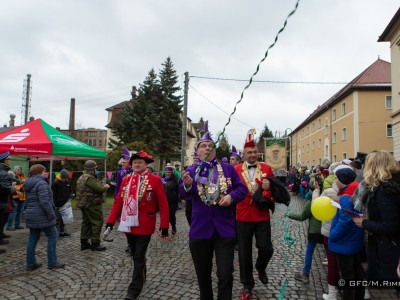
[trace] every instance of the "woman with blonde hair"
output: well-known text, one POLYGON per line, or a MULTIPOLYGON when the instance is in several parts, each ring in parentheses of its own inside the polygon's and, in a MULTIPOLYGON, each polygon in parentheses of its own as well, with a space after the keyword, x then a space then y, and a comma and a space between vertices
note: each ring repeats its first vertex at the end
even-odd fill
POLYGON ((367 257, 368 259, 368 278, 371 280, 398 280, 396 270, 400 256, 400 166, 390 152, 380 150, 371 152, 367 157, 364 169, 364 178, 367 190, 361 198, 363 217, 353 219, 357 226, 365 229, 368 233, 367 257))

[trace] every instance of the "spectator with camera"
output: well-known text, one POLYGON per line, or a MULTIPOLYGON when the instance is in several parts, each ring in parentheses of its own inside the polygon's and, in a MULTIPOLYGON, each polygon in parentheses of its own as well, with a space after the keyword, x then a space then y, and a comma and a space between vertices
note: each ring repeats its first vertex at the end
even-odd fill
POLYGON ((26 178, 22 171, 22 167, 18 165, 14 167, 15 179, 13 183, 16 188, 16 193, 13 197, 13 210, 10 212, 7 223, 7 231, 13 231, 16 229, 24 229, 24 227, 20 225, 21 220, 21 216, 24 209, 25 205, 26 194, 23 188, 23 183, 25 182, 26 178), (12 225, 14 221, 15 226, 12 225))

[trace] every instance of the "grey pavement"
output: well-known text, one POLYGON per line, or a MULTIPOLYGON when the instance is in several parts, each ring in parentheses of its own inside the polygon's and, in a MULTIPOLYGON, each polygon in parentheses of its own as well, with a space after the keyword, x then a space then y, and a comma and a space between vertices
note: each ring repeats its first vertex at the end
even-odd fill
MULTIPOLYGON (((131 258, 124 251, 127 245, 125 236, 115 230, 111 234, 115 241, 106 243, 107 250, 103 252, 80 251, 80 228, 81 214, 79 210, 74 211, 75 222, 65 228, 72 236, 58 239, 57 252, 59 259, 67 264, 65 269, 48 270, 47 265, 46 248, 47 238, 42 236, 37 248, 37 261, 43 263, 43 267, 30 272, 26 272, 26 245, 29 229, 6 232, 12 235, 9 245, 0 247, 7 249, 7 253, 0 255, 0 299, 123 299, 131 279, 133 264, 131 258)), ((326 268, 321 264, 325 256, 322 245, 318 245, 314 255, 309 285, 295 281, 294 274, 302 268, 307 238, 308 222, 297 222, 282 218, 286 211, 286 206, 278 205, 271 221, 274 249, 274 255, 268 267, 269 284, 265 286, 259 281, 256 272, 254 276, 257 281, 253 291, 253 299, 315 299, 322 299, 322 293, 327 291, 326 268), (293 238, 295 242, 290 249, 285 245, 285 236, 293 238)), ((170 241, 164 241, 156 235, 152 237, 147 254, 147 279, 140 299, 162 299, 175 300, 198 299, 199 291, 196 277, 188 245, 188 226, 183 209, 177 211, 178 233, 170 241)), ((238 257, 236 251, 234 263, 234 276, 233 299, 240 299, 240 291, 242 287, 240 283, 238 257)), ((393 290, 371 290, 372 298, 382 300, 397 299, 393 290)), ((300 211, 303 201, 294 196, 290 205, 291 210, 300 211)), ((214 294, 216 298, 217 282, 214 266, 213 275, 214 294)), ((104 211, 105 219, 108 215, 108 211, 104 211)))

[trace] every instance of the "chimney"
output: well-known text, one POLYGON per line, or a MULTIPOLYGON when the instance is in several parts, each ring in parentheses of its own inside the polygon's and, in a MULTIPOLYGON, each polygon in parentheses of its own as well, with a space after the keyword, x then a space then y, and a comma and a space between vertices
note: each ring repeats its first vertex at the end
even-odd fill
POLYGON ((9 125, 10 127, 14 127, 15 125, 15 119, 16 115, 14 114, 10 114, 10 118, 9 125))
POLYGON ((136 99, 136 95, 137 91, 136 86, 132 86, 132 90, 131 95, 132 98, 130 99, 132 100, 136 99))
POLYGON ((69 127, 69 131, 74 131, 75 129, 75 98, 71 98, 70 109, 69 127))

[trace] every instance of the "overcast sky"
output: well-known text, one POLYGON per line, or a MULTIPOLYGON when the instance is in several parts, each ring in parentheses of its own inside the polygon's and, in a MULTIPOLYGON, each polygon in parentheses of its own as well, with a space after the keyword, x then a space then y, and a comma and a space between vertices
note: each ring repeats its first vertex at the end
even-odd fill
MULTIPOLYGON (((70 98, 76 98, 76 126, 83 128, 91 127, 102 128, 107 124, 106 108, 130 98, 131 86, 141 84, 151 67, 158 71, 166 58, 170 56, 180 77, 180 84, 183 89, 183 74, 187 71, 190 76, 199 76, 240 79, 249 79, 289 13, 294 7, 296 0, 281 0, 250 1, 224 0, 136 1, 128 0, 108 1, 0 0, 0 104, 0 125, 8 122, 10 113, 16 115, 16 125, 21 125, 21 114, 23 83, 28 73, 32 75, 31 117, 41 118, 54 127, 68 128, 70 98)), ((348 82, 379 58, 390 62, 390 44, 376 42, 399 7, 399 0, 302 0, 296 14, 290 18, 286 29, 280 36, 277 45, 271 49, 255 80, 294 82, 348 82)), ((272 131, 284 132, 286 128, 294 129, 321 104, 342 88, 343 84, 254 83, 244 94, 244 98, 226 131, 230 143, 241 149, 247 132, 252 126, 260 133, 266 123, 272 131)), ((202 117, 209 122, 209 126, 214 135, 223 128, 246 83, 235 81, 222 81, 190 78, 188 117, 195 123, 202 117)))

